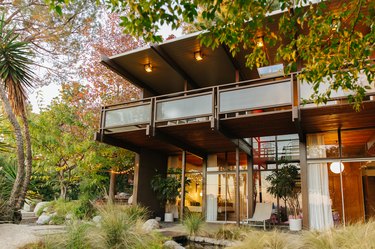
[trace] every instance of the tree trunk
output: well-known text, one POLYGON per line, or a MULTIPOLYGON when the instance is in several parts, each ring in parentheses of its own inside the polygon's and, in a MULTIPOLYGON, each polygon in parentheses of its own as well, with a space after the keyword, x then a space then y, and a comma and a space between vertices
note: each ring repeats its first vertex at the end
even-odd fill
POLYGON ((23 138, 21 128, 19 123, 12 109, 8 97, 7 99, 6 91, 4 88, 3 84, 0 84, 0 97, 3 103, 4 108, 7 114, 7 116, 12 125, 14 129, 16 139, 17 151, 17 159, 18 163, 16 179, 15 179, 9 200, 9 205, 16 210, 16 206, 22 186, 24 177, 25 165, 25 160, 24 149, 23 138))
POLYGON ((26 166, 25 175, 22 188, 19 197, 19 199, 16 206, 17 208, 21 208, 23 206, 25 198, 30 182, 32 171, 32 157, 31 140, 30 136, 28 120, 25 112, 22 112, 21 116, 22 116, 23 125, 24 131, 24 136, 26 148, 26 166))
POLYGON ((62 169, 59 173, 60 189, 60 199, 61 199, 65 200, 66 198, 66 194, 67 190, 66 186, 64 182, 65 179, 64 172, 62 169))
POLYGON ((114 203, 115 199, 115 193, 116 189, 115 191, 116 181, 116 175, 113 171, 112 169, 110 172, 110 183, 108 200, 110 204, 114 203))

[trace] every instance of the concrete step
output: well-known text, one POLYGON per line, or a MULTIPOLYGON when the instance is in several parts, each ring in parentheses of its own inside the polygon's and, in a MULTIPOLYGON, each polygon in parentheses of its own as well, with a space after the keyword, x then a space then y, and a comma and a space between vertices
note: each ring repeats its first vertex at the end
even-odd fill
POLYGON ((35 214, 36 213, 32 212, 21 211, 22 217, 21 225, 22 224, 29 224, 34 223, 36 222, 38 218, 35 214))
POLYGON ((20 223, 21 224, 32 224, 36 223, 36 222, 38 219, 38 217, 34 217, 32 218, 23 218, 20 223))

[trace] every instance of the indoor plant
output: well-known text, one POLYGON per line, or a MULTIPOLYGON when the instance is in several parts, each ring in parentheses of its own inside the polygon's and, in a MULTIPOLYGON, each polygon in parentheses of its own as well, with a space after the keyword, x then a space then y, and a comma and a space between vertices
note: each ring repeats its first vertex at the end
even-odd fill
POLYGON ((267 188, 267 191, 275 197, 282 199, 284 201, 285 207, 289 206, 290 211, 292 211, 292 215, 289 219, 290 230, 301 230, 302 226, 302 221, 299 214, 300 209, 298 199, 300 192, 300 188, 295 185, 300 176, 297 166, 290 164, 285 163, 277 170, 272 172, 266 179, 270 183, 270 187, 267 188))
POLYGON ((178 178, 177 175, 170 174, 166 175, 157 174, 152 178, 151 182, 151 186, 153 190, 154 190, 156 194, 158 199, 160 200, 162 204, 166 204, 165 222, 173 222, 173 209, 176 203, 177 196, 179 195, 180 190, 181 186, 181 182, 178 178))

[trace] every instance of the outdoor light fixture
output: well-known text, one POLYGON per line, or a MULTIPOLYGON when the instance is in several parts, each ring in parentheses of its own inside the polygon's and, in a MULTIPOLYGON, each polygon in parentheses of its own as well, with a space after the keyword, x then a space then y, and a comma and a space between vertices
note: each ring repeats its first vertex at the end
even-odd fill
POLYGON ((337 174, 341 173, 344 169, 344 164, 341 162, 333 162, 332 164, 331 162, 330 169, 333 173, 337 174))
POLYGON ((144 67, 145 71, 149 73, 152 72, 152 67, 151 63, 147 63, 149 64, 145 64, 144 67))
POLYGON ((203 55, 201 51, 202 50, 197 50, 199 51, 194 52, 194 57, 196 61, 200 61, 203 60, 203 55))
POLYGON ((256 46, 262 48, 264 45, 263 37, 262 36, 258 36, 256 39, 256 46))

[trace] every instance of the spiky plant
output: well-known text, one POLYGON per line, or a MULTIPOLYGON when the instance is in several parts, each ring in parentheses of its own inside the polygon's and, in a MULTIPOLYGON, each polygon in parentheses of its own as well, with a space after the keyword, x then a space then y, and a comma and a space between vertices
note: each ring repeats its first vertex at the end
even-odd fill
POLYGON ((30 59, 31 54, 28 42, 19 41, 19 37, 14 31, 14 29, 9 29, 3 13, 0 22, 0 97, 9 120, 14 128, 16 137, 18 165, 17 174, 8 204, 16 209, 20 207, 23 203, 30 180, 32 169, 32 164, 31 144, 28 123, 25 110, 26 94, 26 89, 33 87, 32 82, 33 74, 30 67, 32 63, 30 59), (22 134, 21 127, 15 116, 21 116, 23 123, 24 133, 26 144, 26 167, 25 165, 24 142, 24 138, 22 134))

